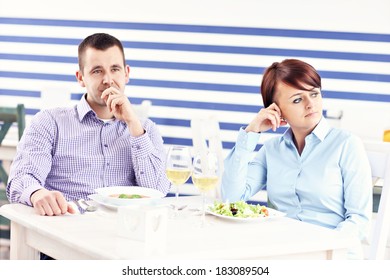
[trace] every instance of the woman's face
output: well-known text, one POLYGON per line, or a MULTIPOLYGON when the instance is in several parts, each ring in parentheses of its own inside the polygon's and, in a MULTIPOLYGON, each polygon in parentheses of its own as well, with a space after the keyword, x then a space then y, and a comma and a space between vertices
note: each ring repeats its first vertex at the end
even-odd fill
POLYGON ((321 93, 319 88, 314 88, 305 84, 304 87, 308 89, 306 90, 297 89, 283 83, 279 83, 276 88, 275 101, 281 111, 283 117, 288 123, 292 129, 296 131, 299 130, 308 132, 309 134, 319 122, 322 116, 323 105, 321 93))

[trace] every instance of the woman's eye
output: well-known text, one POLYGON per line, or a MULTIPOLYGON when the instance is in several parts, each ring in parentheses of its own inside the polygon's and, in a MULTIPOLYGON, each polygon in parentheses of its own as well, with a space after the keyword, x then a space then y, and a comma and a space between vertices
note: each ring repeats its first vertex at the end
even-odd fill
POLYGON ((316 92, 312 93, 313 98, 314 97, 316 97, 320 94, 317 92, 316 92))
POLYGON ((300 98, 296 98, 298 99, 294 99, 293 102, 293 103, 297 104, 297 103, 301 102, 302 99, 300 98))

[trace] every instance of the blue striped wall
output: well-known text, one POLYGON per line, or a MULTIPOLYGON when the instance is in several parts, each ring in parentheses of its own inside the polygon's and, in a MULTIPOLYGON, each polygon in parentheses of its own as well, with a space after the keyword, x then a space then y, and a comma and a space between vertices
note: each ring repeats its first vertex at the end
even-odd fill
MULTIPOLYGON (((138 105, 144 98, 152 101, 151 119, 158 124, 166 144, 177 144, 192 145, 191 135, 189 127, 191 117, 214 113, 220 121, 223 145, 226 150, 233 146, 238 128, 251 120, 262 105, 259 89, 261 74, 271 62, 293 57, 305 60, 318 69, 323 79, 323 90, 325 109, 337 107, 343 109, 364 102, 369 113, 390 102, 390 34, 385 34, 307 30, 180 24, 171 24, 155 22, 122 22, 20 18, 0 17, 0 106, 25 103, 29 118, 42 108, 41 91, 47 87, 63 87, 69 89, 71 103, 76 103, 84 90, 77 84, 74 73, 77 69, 77 47, 83 38, 95 32, 109 32, 123 41, 127 62, 131 66, 130 81, 126 92, 133 103, 138 105)), ((263 135, 261 141, 275 134, 271 132, 263 135)), ((280 133, 286 129, 282 128, 275 132, 280 133)))

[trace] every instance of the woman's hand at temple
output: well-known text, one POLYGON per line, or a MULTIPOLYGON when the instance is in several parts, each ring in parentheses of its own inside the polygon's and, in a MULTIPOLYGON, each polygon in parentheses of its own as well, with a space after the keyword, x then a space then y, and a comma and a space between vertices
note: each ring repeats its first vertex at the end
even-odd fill
POLYGON ((274 103, 272 103, 269 107, 261 109, 257 114, 255 117, 246 128, 245 131, 248 132, 253 132, 257 133, 266 131, 270 129, 274 131, 281 126, 286 125, 287 123, 285 119, 281 116, 281 111, 279 107, 274 103))

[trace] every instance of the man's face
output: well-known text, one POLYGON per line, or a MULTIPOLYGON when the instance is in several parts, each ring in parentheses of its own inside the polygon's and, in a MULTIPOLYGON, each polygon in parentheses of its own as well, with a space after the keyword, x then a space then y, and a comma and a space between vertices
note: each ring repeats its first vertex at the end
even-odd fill
POLYGON ((105 50, 99 50, 92 48, 86 49, 83 58, 84 66, 83 71, 77 71, 76 76, 78 81, 81 86, 86 88, 87 94, 87 100, 91 107, 98 106, 102 106, 106 107, 106 103, 101 97, 103 91, 111 86, 117 88, 120 92, 124 93, 125 87, 129 80, 129 75, 130 67, 123 64, 123 56, 121 51, 116 45, 105 50))

